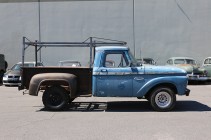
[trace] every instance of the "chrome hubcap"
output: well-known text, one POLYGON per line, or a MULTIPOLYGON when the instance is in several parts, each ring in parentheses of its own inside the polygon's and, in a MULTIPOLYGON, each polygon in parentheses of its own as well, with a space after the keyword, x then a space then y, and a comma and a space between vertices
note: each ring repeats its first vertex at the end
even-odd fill
POLYGON ((169 106, 171 102, 171 100, 172 100, 170 95, 166 92, 162 91, 164 92, 159 92, 155 97, 155 101, 158 106, 158 107, 163 108, 165 108, 169 106))

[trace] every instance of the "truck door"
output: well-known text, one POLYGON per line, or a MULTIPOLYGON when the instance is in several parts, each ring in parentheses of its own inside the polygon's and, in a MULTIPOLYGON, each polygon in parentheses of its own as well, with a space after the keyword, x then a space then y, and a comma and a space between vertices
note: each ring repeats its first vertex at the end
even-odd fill
POLYGON ((96 79, 97 85, 96 90, 97 88, 97 96, 120 97, 128 97, 132 96, 132 79, 131 75, 132 71, 130 66, 129 68, 129 63, 128 59, 126 55, 126 52, 122 51, 106 51, 102 62, 101 62, 102 67, 100 67, 98 71, 99 73, 96 79))

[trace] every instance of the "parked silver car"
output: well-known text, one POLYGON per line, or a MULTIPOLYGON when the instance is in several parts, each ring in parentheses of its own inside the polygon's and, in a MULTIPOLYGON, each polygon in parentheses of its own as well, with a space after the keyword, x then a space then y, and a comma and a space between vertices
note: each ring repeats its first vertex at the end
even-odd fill
MULTIPOLYGON (((4 72, 3 81, 3 85, 8 86, 16 86, 20 84, 21 83, 20 70, 21 72, 22 62, 20 62, 16 64, 10 69, 9 68, 5 74, 4 72)), ((24 65, 24 67, 35 67, 35 62, 25 62, 24 65)), ((38 61, 37 66, 43 66, 43 65, 40 61, 39 63, 38 61)))

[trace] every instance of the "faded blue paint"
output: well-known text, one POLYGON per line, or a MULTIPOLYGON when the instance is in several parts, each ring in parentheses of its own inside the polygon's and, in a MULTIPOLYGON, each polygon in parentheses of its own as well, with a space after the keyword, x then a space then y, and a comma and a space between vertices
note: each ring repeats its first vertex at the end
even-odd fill
POLYGON ((162 84, 171 84, 175 86, 178 92, 177 95, 184 95, 186 90, 187 83, 187 79, 186 72, 183 70, 175 67, 157 66, 146 65, 140 66, 130 66, 118 68, 109 68, 103 66, 103 61, 105 60, 105 56, 107 51, 112 52, 112 51, 117 52, 123 52, 126 56, 129 62, 134 62, 133 58, 129 52, 129 49, 126 47, 96 47, 96 52, 93 70, 93 96, 106 97, 143 97, 151 89, 157 85, 162 84))

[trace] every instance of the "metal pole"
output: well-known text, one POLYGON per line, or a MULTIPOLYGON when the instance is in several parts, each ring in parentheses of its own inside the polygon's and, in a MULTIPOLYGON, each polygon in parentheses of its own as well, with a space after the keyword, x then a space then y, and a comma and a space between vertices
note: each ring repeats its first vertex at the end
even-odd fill
POLYGON ((135 0, 133 0, 133 39, 134 53, 134 57, 136 57, 136 49, 135 42, 136 44, 135 35, 135 0))
MULTIPOLYGON (((41 11, 40 4, 40 0, 38 0, 38 14, 39 18, 38 16, 39 20, 38 18, 39 24, 39 42, 41 42, 41 15, 40 11, 41 13, 40 9, 41 11)), ((40 61, 41 63, 41 47, 39 50, 40 61)))
POLYGON ((25 50, 25 38, 27 37, 23 37, 23 42, 22 55, 22 66, 24 66, 24 62, 25 50))
POLYGON ((93 41, 92 43, 93 40, 92 39, 94 38, 90 37, 90 69, 92 65, 92 53, 93 41))
MULTIPOLYGON (((37 66, 37 43, 35 46, 35 66, 37 66)), ((38 40, 34 41, 37 42, 37 41, 38 40)))

